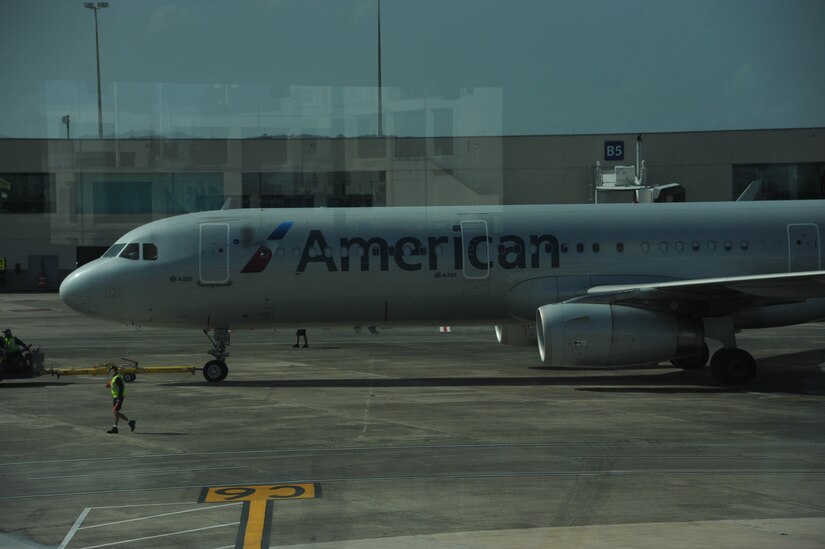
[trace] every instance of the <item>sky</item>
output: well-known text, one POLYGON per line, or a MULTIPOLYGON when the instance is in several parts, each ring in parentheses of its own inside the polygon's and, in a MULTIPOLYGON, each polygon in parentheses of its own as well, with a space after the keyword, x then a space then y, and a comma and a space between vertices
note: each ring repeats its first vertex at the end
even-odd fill
MULTIPOLYGON (((383 107, 386 132, 399 135, 556 135, 813 127, 825 127, 825 0, 380 0, 383 107), (454 115, 451 123, 435 123, 434 110, 445 109, 454 115)), ((248 137, 264 134, 356 135, 374 133, 377 108, 377 0, 110 0, 110 7, 98 11, 105 134, 213 137, 248 137)), ((0 137, 36 138, 65 136, 62 115, 71 115, 73 137, 96 137, 97 123, 94 16, 81 0, 0 0, 0 137)))

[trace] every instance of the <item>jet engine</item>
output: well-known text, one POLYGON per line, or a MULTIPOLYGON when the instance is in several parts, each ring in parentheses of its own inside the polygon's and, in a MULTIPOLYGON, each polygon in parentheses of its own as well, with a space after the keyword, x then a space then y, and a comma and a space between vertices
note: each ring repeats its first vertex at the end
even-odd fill
POLYGON ((506 324, 495 326, 496 335, 498 342, 504 345, 519 346, 535 346, 537 342, 536 330, 533 326, 525 324, 506 324))
POLYGON ((610 304, 561 303, 542 306, 537 311, 537 333, 539 350, 542 361, 547 364, 564 365, 612 366, 654 362, 695 355, 701 350, 704 343, 704 329, 702 319, 675 315, 664 312, 610 304))

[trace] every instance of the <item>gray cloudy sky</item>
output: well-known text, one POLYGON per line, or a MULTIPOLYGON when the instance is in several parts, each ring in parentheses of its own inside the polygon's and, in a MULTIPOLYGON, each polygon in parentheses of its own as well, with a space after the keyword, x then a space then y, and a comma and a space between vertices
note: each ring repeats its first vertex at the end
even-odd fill
MULTIPOLYGON (((825 126, 825 0, 381 0, 383 76, 387 118, 394 111, 448 107, 443 98, 458 100, 453 134, 503 133, 507 135, 640 132, 825 126)), ((276 131, 356 134, 364 130, 345 120, 376 111, 376 0, 110 0, 111 7, 99 11, 105 133, 150 132, 202 136, 245 136, 276 131), (234 126, 247 128, 238 135, 234 126)), ((59 124, 62 114, 72 115, 74 137, 96 136, 96 103, 93 14, 79 0, 0 0, 0 137, 60 137, 66 130, 59 124)), ((388 127, 399 134, 436 133, 440 130, 401 115, 388 127)))

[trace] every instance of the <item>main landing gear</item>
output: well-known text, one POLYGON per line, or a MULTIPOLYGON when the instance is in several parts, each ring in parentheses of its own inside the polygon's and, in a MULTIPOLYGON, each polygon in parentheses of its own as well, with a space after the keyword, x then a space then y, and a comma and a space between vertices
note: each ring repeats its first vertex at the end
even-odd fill
POLYGON ((741 349, 737 348, 736 339, 736 329, 732 316, 704 318, 705 336, 720 341, 723 347, 715 352, 711 358, 710 363, 711 372, 715 379, 724 385, 744 385, 752 381, 756 374, 756 362, 752 355, 741 349))
MULTIPOLYGON (((705 337, 720 341, 723 347, 715 352, 710 359, 710 369, 714 378, 722 384, 734 386, 749 384, 756 376, 756 362, 752 355, 746 351, 737 348, 735 335, 736 331, 732 317, 704 318, 705 337)), ((686 369, 698 369, 703 367, 707 362, 709 354, 708 348, 706 343, 697 355, 673 360, 674 366, 686 369)))
POLYGON ((230 335, 228 330, 224 329, 214 329, 214 338, 210 336, 208 329, 203 329, 204 334, 207 336, 214 347, 206 352, 215 358, 207 362, 203 368, 203 375, 206 380, 210 382, 219 382, 225 379, 228 374, 228 369, 225 360, 229 355, 228 347, 230 343, 230 335))
MULTIPOLYGON (((723 347, 715 352, 710 360, 711 373, 716 380, 725 385, 745 385, 752 381, 756 373, 756 361, 748 352, 738 348, 727 348, 723 347)), ((696 355, 672 360, 671 363, 676 367, 688 370, 694 370, 703 368, 708 363, 709 353, 706 343, 703 350, 696 355)))
POLYGON ((736 348, 722 348, 715 352, 710 362, 711 374, 720 382, 727 385, 744 385, 752 381, 756 373, 756 363, 754 358, 746 351, 736 348))

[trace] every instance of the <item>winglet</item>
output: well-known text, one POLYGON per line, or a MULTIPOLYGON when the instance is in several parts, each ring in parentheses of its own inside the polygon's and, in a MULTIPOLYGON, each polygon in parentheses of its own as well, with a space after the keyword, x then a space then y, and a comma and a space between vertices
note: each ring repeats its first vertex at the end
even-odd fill
POLYGON ((761 189, 762 181, 760 178, 751 182, 748 186, 737 199, 736 201, 753 201, 761 189))

